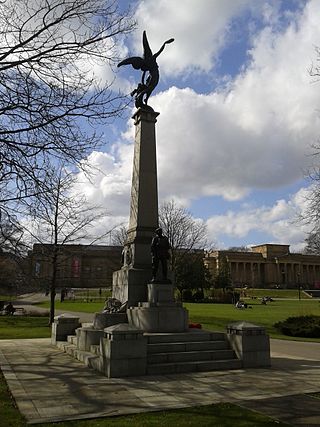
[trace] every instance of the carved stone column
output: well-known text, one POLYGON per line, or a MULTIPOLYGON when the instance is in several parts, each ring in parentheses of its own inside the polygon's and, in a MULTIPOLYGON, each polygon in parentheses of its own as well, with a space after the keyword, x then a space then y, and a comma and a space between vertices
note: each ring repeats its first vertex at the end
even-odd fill
POLYGON ((155 230, 158 226, 158 202, 157 179, 156 148, 156 142, 155 129, 156 117, 160 114, 156 112, 140 109, 133 116, 135 123, 135 141, 132 182, 129 226, 127 244, 131 246, 132 254, 131 265, 136 268, 150 268, 151 264, 150 247, 151 241, 155 230))
POLYGON ((138 108, 133 117, 135 125, 135 141, 133 165, 132 182, 128 236, 124 251, 124 266, 113 274, 113 296, 123 302, 128 301, 128 307, 135 306, 141 301, 147 301, 147 284, 151 279, 152 271, 150 245, 156 228, 158 227, 158 202, 157 179, 156 148, 156 142, 155 127, 156 119, 159 113, 150 110, 138 108))

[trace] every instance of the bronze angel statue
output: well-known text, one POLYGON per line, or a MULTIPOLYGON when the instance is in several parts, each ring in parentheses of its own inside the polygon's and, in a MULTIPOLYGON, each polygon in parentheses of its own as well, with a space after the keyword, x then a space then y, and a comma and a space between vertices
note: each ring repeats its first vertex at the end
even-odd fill
POLYGON ((147 108, 152 109, 146 104, 152 92, 158 84, 159 80, 159 69, 158 65, 156 61, 158 56, 161 54, 164 49, 166 44, 172 43, 175 40, 172 38, 164 42, 163 44, 157 53, 153 54, 149 45, 148 40, 146 35, 146 31, 143 31, 143 46, 144 52, 143 57, 130 57, 122 61, 118 65, 118 67, 125 65, 132 65, 134 69, 140 70, 143 72, 142 75, 141 83, 139 83, 137 87, 131 94, 131 96, 135 96, 135 104, 136 108, 147 108))

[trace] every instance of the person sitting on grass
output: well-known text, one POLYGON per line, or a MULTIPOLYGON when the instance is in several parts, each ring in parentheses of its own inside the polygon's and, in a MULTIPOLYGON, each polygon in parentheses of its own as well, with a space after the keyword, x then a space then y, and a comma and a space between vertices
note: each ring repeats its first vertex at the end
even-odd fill
POLYGON ((4 309, 6 315, 12 315, 14 314, 16 310, 13 306, 11 302, 10 301, 4 309))
POLYGON ((241 309, 247 308, 247 304, 243 301, 239 300, 236 304, 236 308, 241 309))

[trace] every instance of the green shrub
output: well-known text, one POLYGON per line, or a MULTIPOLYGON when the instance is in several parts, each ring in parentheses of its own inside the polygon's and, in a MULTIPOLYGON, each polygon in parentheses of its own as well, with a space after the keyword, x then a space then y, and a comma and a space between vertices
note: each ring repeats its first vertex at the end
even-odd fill
POLYGON ((204 298, 204 294, 203 290, 197 290, 193 295, 193 301, 196 302, 201 302, 204 298))
POLYGON ((283 321, 277 322, 273 326, 285 335, 297 337, 320 338, 320 316, 310 315, 305 316, 290 317, 283 321))
POLYGON ((185 302, 193 302, 193 294, 191 289, 184 289, 182 292, 182 300, 185 302))

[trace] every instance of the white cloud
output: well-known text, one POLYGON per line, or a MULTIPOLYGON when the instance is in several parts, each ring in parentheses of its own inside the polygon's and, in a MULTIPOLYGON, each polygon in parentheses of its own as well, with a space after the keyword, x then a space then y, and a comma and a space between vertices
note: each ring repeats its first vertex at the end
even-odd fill
POLYGON ((207 227, 210 238, 219 242, 225 236, 249 240, 248 239, 249 232, 261 232, 268 236, 270 240, 262 243, 273 243, 288 244, 292 245, 292 250, 301 250, 304 246, 303 242, 310 228, 298 221, 298 216, 305 211, 307 204, 306 196, 308 192, 308 188, 302 188, 287 201, 282 199, 277 201, 273 206, 264 206, 252 208, 247 206, 243 209, 237 212, 229 210, 225 215, 217 215, 210 217, 207 221, 207 227))
POLYGON ((311 152, 310 145, 315 142, 320 134, 320 122, 317 108, 319 103, 318 91, 312 83, 307 71, 314 53, 313 42, 320 39, 320 27, 314 17, 320 9, 319 3, 314 1, 309 3, 298 23, 294 20, 283 34, 275 33, 269 28, 264 29, 257 37, 251 52, 252 59, 247 68, 225 90, 205 95, 188 88, 180 89, 173 87, 153 97, 151 103, 156 110, 161 112, 158 121, 158 155, 160 187, 165 197, 166 189, 174 188, 179 197, 189 198, 213 195, 220 195, 229 200, 241 199, 253 188, 260 189, 281 187, 300 179, 312 160, 307 154, 311 152))
MULTIPOLYGON (((239 200, 250 193, 251 189, 259 190, 277 188, 300 180, 311 159, 306 155, 320 134, 320 123, 317 110, 319 99, 317 86, 313 85, 307 71, 315 57, 314 45, 320 38, 320 28, 318 20, 320 8, 319 2, 315 0, 308 3, 302 13, 290 16, 291 24, 280 32, 276 16, 277 8, 265 10, 266 16, 273 12, 272 26, 268 26, 253 35, 250 59, 239 75, 224 88, 208 94, 199 94, 190 88, 180 89, 173 87, 152 97, 150 103, 160 114, 157 125, 157 142, 160 200, 175 197, 187 205, 190 200, 204 196, 220 195, 228 200, 239 200)), ((190 50, 168 48, 160 63, 168 72, 176 73, 197 68, 206 71, 212 68, 215 56, 223 43, 229 21, 251 2, 224 2, 204 1, 198 2, 190 1, 183 2, 156 1, 141 2, 137 14, 140 18, 143 10, 145 21, 140 21, 141 27, 150 32, 150 45, 158 47, 165 40, 172 36, 189 46, 190 50), (207 16, 211 17, 213 27, 207 25, 207 16), (174 28, 175 34, 166 34, 168 28, 174 28), (219 7, 224 8, 221 16, 216 13, 219 7), (201 42, 200 37, 208 37, 201 42)), ((215 232, 243 238, 252 230, 267 232, 277 241, 296 243, 305 239, 304 230, 291 225, 293 207, 300 204, 298 193, 293 200, 279 200, 273 207, 263 207, 212 217, 208 223, 215 232)), ((128 213, 133 145, 116 144, 112 156, 105 153, 96 154, 98 163, 104 173, 96 177, 92 196, 104 203, 116 215, 123 217, 128 213)), ((123 139, 133 138, 133 125, 131 119, 123 139)))
POLYGON ((91 205, 98 205, 104 207, 109 215, 108 222, 111 228, 116 224, 126 221, 129 213, 129 205, 131 182, 132 146, 122 144, 123 145, 114 145, 115 157, 107 153, 98 152, 94 152, 89 156, 88 161, 92 168, 92 172, 89 177, 84 172, 79 172, 77 176, 77 183, 74 191, 84 194, 86 198, 91 205))
MULTIPOLYGON (((200 0, 186 0, 180 1, 160 0, 141 0, 135 15, 141 30, 146 30, 151 48, 154 53, 160 48, 163 42, 171 37, 175 37, 175 44, 167 47, 164 55, 158 58, 164 73, 178 74, 182 72, 196 71, 207 72, 212 69, 217 54, 226 41, 231 20, 242 12, 253 0, 200 0)), ((141 34, 137 34, 135 41, 136 56, 141 48, 141 34)))

